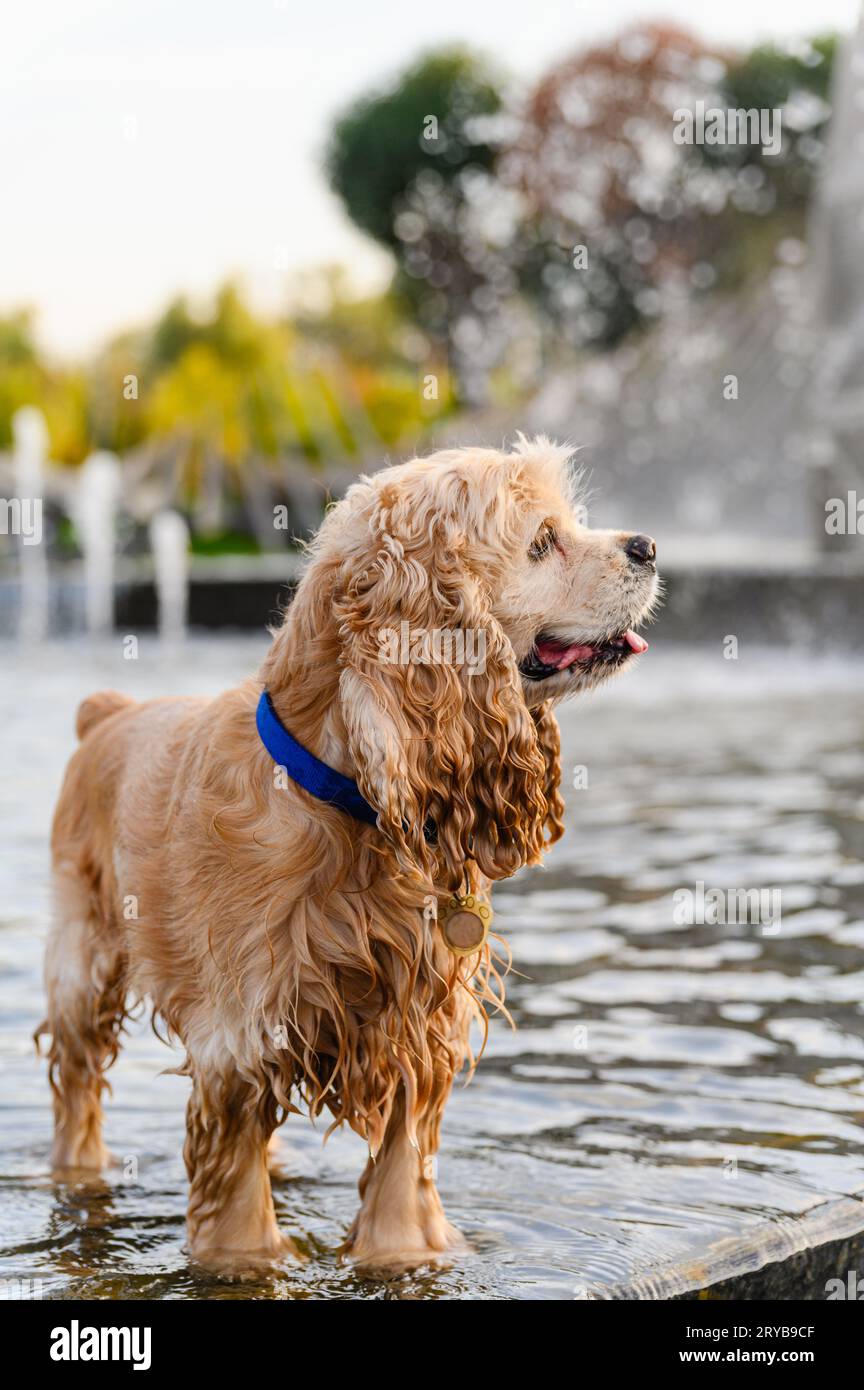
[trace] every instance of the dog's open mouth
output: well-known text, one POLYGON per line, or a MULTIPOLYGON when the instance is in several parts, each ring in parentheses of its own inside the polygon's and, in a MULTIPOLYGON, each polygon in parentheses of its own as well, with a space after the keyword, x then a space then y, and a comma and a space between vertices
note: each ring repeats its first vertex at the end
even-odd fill
POLYGON ((628 629, 613 638, 593 643, 569 642, 539 633, 528 656, 518 667, 522 675, 533 681, 541 681, 555 674, 573 668, 583 671, 594 667, 619 665, 634 655, 647 651, 648 643, 632 629, 628 629))

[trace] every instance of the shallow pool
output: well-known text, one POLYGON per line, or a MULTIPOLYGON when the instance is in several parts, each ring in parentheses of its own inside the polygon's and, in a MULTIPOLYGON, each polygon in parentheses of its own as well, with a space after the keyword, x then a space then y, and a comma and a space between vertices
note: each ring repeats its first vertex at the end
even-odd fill
POLYGON ((0 810, 0 1018, 3 1082, 0 1115, 0 1279, 40 1280, 43 1297, 579 1298, 662 1275, 745 1233, 795 1226, 819 1202, 864 1191, 864 700, 864 668, 849 663, 815 667, 800 655, 762 652, 726 662, 720 653, 653 652, 615 685, 561 711, 569 831, 544 867, 496 890, 497 920, 515 955, 508 996, 518 1030, 496 1020, 487 1053, 471 1085, 457 1088, 446 1115, 438 1178, 448 1213, 470 1239, 474 1253, 449 1270, 373 1282, 340 1263, 336 1248, 354 1212, 365 1146, 349 1133, 320 1144, 323 1130, 293 1116, 281 1131, 283 1174, 274 1184, 278 1216, 304 1254, 258 1284, 221 1282, 192 1270, 183 1253, 185 1178, 181 1157, 186 1079, 158 1074, 175 1060, 144 1023, 136 1024, 112 1075, 105 1138, 123 1166, 94 1185, 57 1185, 48 1174, 50 1105, 44 1063, 36 1060, 29 1037, 43 1010, 40 973, 48 907, 47 838, 52 805, 71 748, 73 707, 91 689, 113 685, 137 695, 219 690, 256 667, 264 641, 193 639, 183 651, 167 653, 143 642, 137 662, 124 661, 122 643, 90 648, 80 641, 2 652, 3 801, 0 810), (686 904, 707 893, 754 889, 781 910, 758 921, 689 922, 686 904))

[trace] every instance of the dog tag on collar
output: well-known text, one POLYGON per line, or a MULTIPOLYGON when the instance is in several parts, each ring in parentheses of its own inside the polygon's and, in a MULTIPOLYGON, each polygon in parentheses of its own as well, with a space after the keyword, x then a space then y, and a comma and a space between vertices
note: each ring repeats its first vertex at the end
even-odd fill
POLYGON ((455 955, 464 956, 474 954, 482 948, 488 936, 492 920, 492 908, 472 894, 468 894, 463 897, 454 896, 448 899, 439 918, 439 923, 446 945, 455 955))

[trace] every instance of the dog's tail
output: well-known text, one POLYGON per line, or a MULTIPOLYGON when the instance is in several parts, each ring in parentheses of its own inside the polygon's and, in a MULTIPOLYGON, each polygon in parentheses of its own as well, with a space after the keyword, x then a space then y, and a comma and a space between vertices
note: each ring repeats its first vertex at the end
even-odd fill
POLYGON ((84 739, 91 729, 108 717, 136 702, 129 696, 113 690, 107 690, 95 693, 84 700, 78 708, 76 719, 76 733, 79 739, 84 739))

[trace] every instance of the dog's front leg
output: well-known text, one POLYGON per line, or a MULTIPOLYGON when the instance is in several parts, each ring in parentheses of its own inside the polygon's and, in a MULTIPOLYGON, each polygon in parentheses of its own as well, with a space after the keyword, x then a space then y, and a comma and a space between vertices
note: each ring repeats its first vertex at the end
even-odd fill
POLYGON ((187 1221, 188 1249, 195 1260, 212 1268, 238 1268, 255 1259, 267 1260, 294 1250, 293 1243, 278 1230, 268 1170, 268 1142, 276 1126, 276 1104, 270 1092, 257 1097, 250 1085, 222 1077, 195 1076, 187 1110, 187 1133, 184 1154, 190 1185, 187 1221))
POLYGON ((422 1117, 417 1129, 420 1151, 413 1147, 406 1131, 403 1099, 395 1104, 381 1149, 374 1158, 370 1157, 360 1181, 361 1208, 346 1239, 344 1252, 352 1261, 367 1268, 410 1269, 426 1263, 441 1263, 451 1254, 468 1248, 459 1231, 446 1219, 435 1183, 437 1141, 440 1117, 446 1098, 446 1091, 434 1113, 422 1117))

